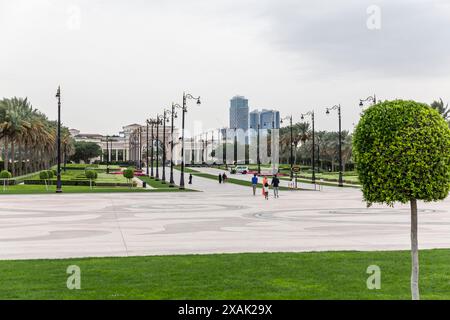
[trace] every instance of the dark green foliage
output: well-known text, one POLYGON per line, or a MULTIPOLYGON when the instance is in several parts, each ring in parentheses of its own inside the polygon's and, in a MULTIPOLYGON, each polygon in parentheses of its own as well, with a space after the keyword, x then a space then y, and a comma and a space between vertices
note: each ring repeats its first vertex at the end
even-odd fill
POLYGON ((48 179, 51 179, 56 175, 53 170, 48 170, 47 173, 48 175, 48 179))
POLYGON ((6 170, 2 170, 0 173, 0 178, 3 179, 8 179, 12 178, 12 174, 8 171, 6 170))
POLYGON ((354 137, 353 150, 359 178, 363 188, 364 197, 368 204, 377 203, 385 203, 391 205, 395 202, 407 203, 412 199, 418 199, 426 201, 434 201, 443 199, 449 194, 450 162, 450 130, 447 124, 439 113, 426 104, 409 101, 398 100, 382 102, 369 108, 364 112, 360 121, 356 128, 354 137))
POLYGON ((129 182, 132 178, 133 180, 134 174, 134 169, 132 168, 128 168, 123 171, 123 176, 128 179, 129 182))
POLYGON ((49 179, 49 176, 48 171, 42 171, 39 173, 39 177, 41 180, 45 180, 49 179))
POLYGON ((97 179, 98 175, 96 171, 94 170, 87 170, 85 173, 86 178, 89 179, 97 179))
POLYGON ((93 158, 97 157, 101 155, 101 149, 99 145, 93 142, 79 141, 80 142, 75 142, 74 146, 75 148, 75 152, 73 156, 72 155, 70 159, 74 161, 78 162, 81 160, 85 161, 83 162, 87 162, 92 158, 93 158))

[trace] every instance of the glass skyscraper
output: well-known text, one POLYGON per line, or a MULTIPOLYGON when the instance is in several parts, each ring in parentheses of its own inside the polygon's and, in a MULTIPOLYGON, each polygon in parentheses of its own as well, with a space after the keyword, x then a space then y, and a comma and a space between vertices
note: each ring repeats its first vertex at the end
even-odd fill
POLYGON ((249 122, 249 114, 248 99, 242 96, 236 96, 231 99, 230 104, 230 129, 241 129, 245 131, 248 130, 249 122))

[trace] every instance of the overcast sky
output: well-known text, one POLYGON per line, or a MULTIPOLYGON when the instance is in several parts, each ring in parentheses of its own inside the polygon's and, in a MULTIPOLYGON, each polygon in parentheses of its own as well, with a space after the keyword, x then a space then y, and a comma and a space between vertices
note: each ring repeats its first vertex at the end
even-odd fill
POLYGON ((117 133, 126 124, 143 122, 174 102, 181 103, 183 90, 203 98, 200 108, 192 103, 186 118, 191 128, 195 121, 202 121, 204 129, 228 125, 229 98, 237 94, 247 96, 251 108, 276 108, 285 116, 292 113, 297 121, 301 113, 314 109, 317 114, 317 129, 337 130, 337 114, 326 117, 324 107, 340 103, 343 107, 343 127, 351 130, 359 115, 358 99, 375 93, 382 99, 406 98, 429 103, 440 97, 450 102, 450 2, 446 0, 314 0, 74 0, 0 0, 0 97, 28 96, 33 105, 52 117, 56 118, 56 102, 54 97, 58 84, 62 87, 64 124, 87 133, 117 133))

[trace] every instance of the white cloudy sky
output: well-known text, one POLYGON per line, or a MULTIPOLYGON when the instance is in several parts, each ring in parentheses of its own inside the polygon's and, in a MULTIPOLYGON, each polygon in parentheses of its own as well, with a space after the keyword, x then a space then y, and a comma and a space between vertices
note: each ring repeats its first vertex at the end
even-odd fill
POLYGON ((212 128, 227 125, 229 100, 235 94, 246 95, 252 108, 277 108, 285 115, 292 113, 297 120, 301 112, 313 109, 317 112, 317 129, 336 129, 336 118, 324 116, 324 106, 342 103, 345 128, 352 128, 359 115, 358 99, 374 93, 382 99, 406 98, 429 102, 440 97, 450 102, 450 2, 446 0, 183 0, 0 0, 0 97, 28 96, 34 105, 52 117, 56 117, 55 90, 60 83, 63 91, 63 118, 66 125, 86 132, 115 133, 124 125, 153 116, 174 101, 180 103, 183 90, 202 97, 202 107, 192 105, 187 118, 191 127, 194 120, 202 121, 205 128, 212 128), (367 29, 367 8, 376 4, 381 10, 381 30, 367 29))

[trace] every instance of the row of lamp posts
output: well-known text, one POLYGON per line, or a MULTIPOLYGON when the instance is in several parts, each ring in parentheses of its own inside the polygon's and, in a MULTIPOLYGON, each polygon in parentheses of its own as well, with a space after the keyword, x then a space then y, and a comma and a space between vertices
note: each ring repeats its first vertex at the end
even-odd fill
POLYGON ((185 115, 187 111, 187 102, 192 99, 197 101, 197 105, 201 105, 200 97, 195 97, 190 94, 183 93, 183 100, 182 105, 172 103, 171 109, 164 109, 163 114, 157 116, 153 119, 147 119, 146 123, 147 129, 147 133, 146 137, 147 141, 147 152, 146 156, 147 160, 147 175, 152 178, 158 181, 160 180, 159 171, 159 149, 160 143, 159 136, 159 127, 163 125, 162 158, 162 170, 161 183, 166 184, 166 178, 166 123, 170 121, 171 123, 171 141, 169 141, 170 147, 170 164, 169 187, 175 187, 174 174, 174 162, 173 157, 175 140, 174 142, 174 121, 177 117, 177 109, 181 109, 182 117, 181 150, 181 170, 179 186, 180 189, 185 189, 185 181, 184 177, 185 169, 184 148, 185 130, 185 115), (154 144, 156 141, 156 160, 154 156, 154 144), (151 140, 149 143, 149 128, 151 131, 151 140), (154 126, 156 126, 156 140, 154 133, 154 126), (154 161, 156 166, 154 169, 154 161), (150 156, 149 153, 149 147, 150 149, 150 156))
MULTIPOLYGON (((197 105, 201 105, 200 97, 195 97, 190 94, 183 93, 183 100, 182 105, 172 103, 171 110, 164 109, 163 116, 159 115, 154 119, 147 119, 146 124, 147 128, 146 132, 147 148, 146 152, 147 166, 147 174, 159 181, 159 126, 163 123, 163 152, 162 183, 166 183, 165 167, 166 161, 165 139, 166 135, 166 122, 169 122, 168 115, 171 117, 171 148, 170 179, 169 183, 171 187, 175 186, 173 171, 174 164, 173 157, 174 142, 173 138, 174 130, 174 120, 177 116, 176 109, 181 109, 182 113, 181 155, 181 171, 179 189, 185 189, 185 183, 184 179, 185 167, 184 151, 185 117, 187 110, 187 100, 196 100, 197 105), (156 154, 156 176, 154 176, 154 170, 153 166, 154 156, 153 146, 154 138, 154 125, 157 125, 156 154), (151 151, 150 158, 151 170, 149 174, 149 125, 151 128, 151 151)), ((56 94, 58 110, 57 143, 57 169, 56 190, 57 194, 62 192, 61 172, 61 90, 59 86, 56 94)), ((326 114, 330 114, 331 110, 337 110, 338 114, 339 132, 339 178, 338 183, 341 188, 343 186, 342 145, 341 106, 338 105, 326 108, 326 114)), ((307 116, 311 117, 312 127, 312 183, 315 183, 315 127, 314 110, 301 115, 302 121, 307 116)), ((284 119, 289 119, 290 131, 290 176, 293 177, 293 120, 292 115, 284 119)), ((142 129, 138 128, 134 136, 130 140, 133 138, 133 144, 140 146, 137 149, 138 166, 141 170, 141 141, 142 129)), ((360 99, 360 107, 364 106, 367 101, 375 105, 377 102, 376 94, 365 99, 360 99)), ((257 134, 257 157, 258 173, 260 173, 259 134, 260 128, 258 123, 257 134)), ((108 135, 106 140, 107 148, 107 174, 109 171, 109 143, 111 143, 111 150, 113 141, 108 135)), ((202 158, 203 158, 204 147, 203 145, 202 158)), ((212 135, 212 144, 213 142, 213 133, 212 135)), ((225 152, 223 155, 225 161, 225 152)))

